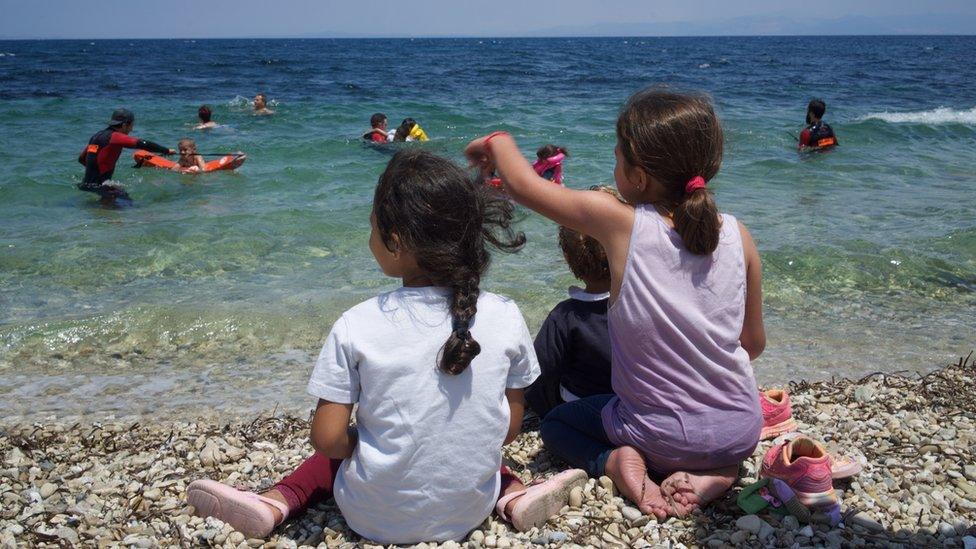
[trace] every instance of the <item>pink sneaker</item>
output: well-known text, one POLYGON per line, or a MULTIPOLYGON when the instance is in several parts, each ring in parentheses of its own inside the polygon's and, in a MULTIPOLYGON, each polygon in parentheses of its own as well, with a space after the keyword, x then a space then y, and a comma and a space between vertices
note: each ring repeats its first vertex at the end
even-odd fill
POLYGON ((511 523, 519 532, 524 532, 534 527, 541 527, 567 503, 570 492, 575 486, 584 486, 588 478, 586 473, 579 469, 569 469, 561 472, 544 481, 538 480, 528 486, 525 490, 500 497, 496 504, 496 511, 501 518, 511 523), (515 502, 510 517, 505 510, 506 506, 514 500, 515 502))
POLYGON ((760 437, 761 441, 775 438, 784 433, 796 430, 797 426, 791 415, 791 407, 788 393, 782 390, 773 389, 765 391, 760 391, 760 400, 763 417, 763 425, 760 437))
POLYGON ((763 459, 760 476, 779 479, 785 482, 795 493, 800 502, 809 507, 825 508, 836 505, 838 500, 832 485, 831 462, 829 456, 821 444, 803 435, 794 439, 772 447, 768 450, 763 459))
POLYGON ((289 510, 285 504, 252 492, 241 491, 219 482, 204 479, 192 482, 187 489, 187 502, 194 507, 196 516, 205 517, 212 516, 230 525, 249 538, 267 538, 274 529, 288 516, 289 510), (270 506, 277 508, 283 519, 277 520, 270 506))

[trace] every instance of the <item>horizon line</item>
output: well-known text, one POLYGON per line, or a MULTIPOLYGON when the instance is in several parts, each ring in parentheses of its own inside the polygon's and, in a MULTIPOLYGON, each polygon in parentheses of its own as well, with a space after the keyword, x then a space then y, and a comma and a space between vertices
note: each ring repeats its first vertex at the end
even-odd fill
POLYGON ((975 32, 970 34, 950 33, 894 33, 836 34, 779 34, 775 33, 761 34, 695 34, 681 35, 677 34, 637 35, 624 34, 562 35, 523 35, 519 34, 507 35, 371 35, 354 36, 261 35, 216 37, 208 36, 162 37, 119 37, 115 38, 93 37, 0 37, 0 41, 60 41, 83 40, 89 41, 176 40, 334 40, 418 40, 477 39, 550 39, 554 38, 575 39, 618 38, 716 38, 815 37, 819 36, 840 37, 976 37, 975 32))

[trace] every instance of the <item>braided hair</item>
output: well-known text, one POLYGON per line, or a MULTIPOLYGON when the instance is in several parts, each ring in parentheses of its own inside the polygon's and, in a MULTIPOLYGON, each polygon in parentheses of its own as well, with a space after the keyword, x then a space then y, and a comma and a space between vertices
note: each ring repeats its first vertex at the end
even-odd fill
POLYGON ((392 236, 396 234, 400 247, 408 250, 415 256, 418 265, 435 285, 452 289, 450 308, 453 330, 439 353, 438 366, 443 372, 453 375, 461 374, 480 352, 480 346, 471 333, 470 328, 476 314, 481 280, 490 263, 489 245, 504 252, 516 252, 525 242, 525 235, 510 228, 514 206, 509 201, 472 180, 464 170, 449 160, 419 149, 399 151, 395 154, 380 177, 374 196, 373 211, 379 233, 385 246, 392 252, 397 245, 392 236))

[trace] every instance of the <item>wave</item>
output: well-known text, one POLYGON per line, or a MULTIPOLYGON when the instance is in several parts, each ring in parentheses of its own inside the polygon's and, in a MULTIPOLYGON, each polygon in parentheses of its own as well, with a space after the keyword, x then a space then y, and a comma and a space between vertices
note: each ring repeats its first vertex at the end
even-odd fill
POLYGON ((976 125, 976 107, 968 110, 956 110, 944 107, 940 107, 932 110, 912 112, 893 112, 871 113, 860 118, 860 120, 876 119, 891 123, 941 124, 961 124, 976 125))

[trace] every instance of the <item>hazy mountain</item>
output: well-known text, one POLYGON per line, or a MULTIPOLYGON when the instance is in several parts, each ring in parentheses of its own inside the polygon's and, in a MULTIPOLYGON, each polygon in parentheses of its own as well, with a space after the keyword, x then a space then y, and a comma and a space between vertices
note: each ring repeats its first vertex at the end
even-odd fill
POLYGON ((601 23, 590 25, 561 26, 539 29, 535 36, 745 36, 768 35, 883 35, 958 34, 967 35, 976 34, 976 16, 959 15, 921 14, 923 15, 878 17, 850 16, 833 19, 798 20, 793 18, 777 16, 747 16, 721 21, 681 21, 665 22, 601 23))

